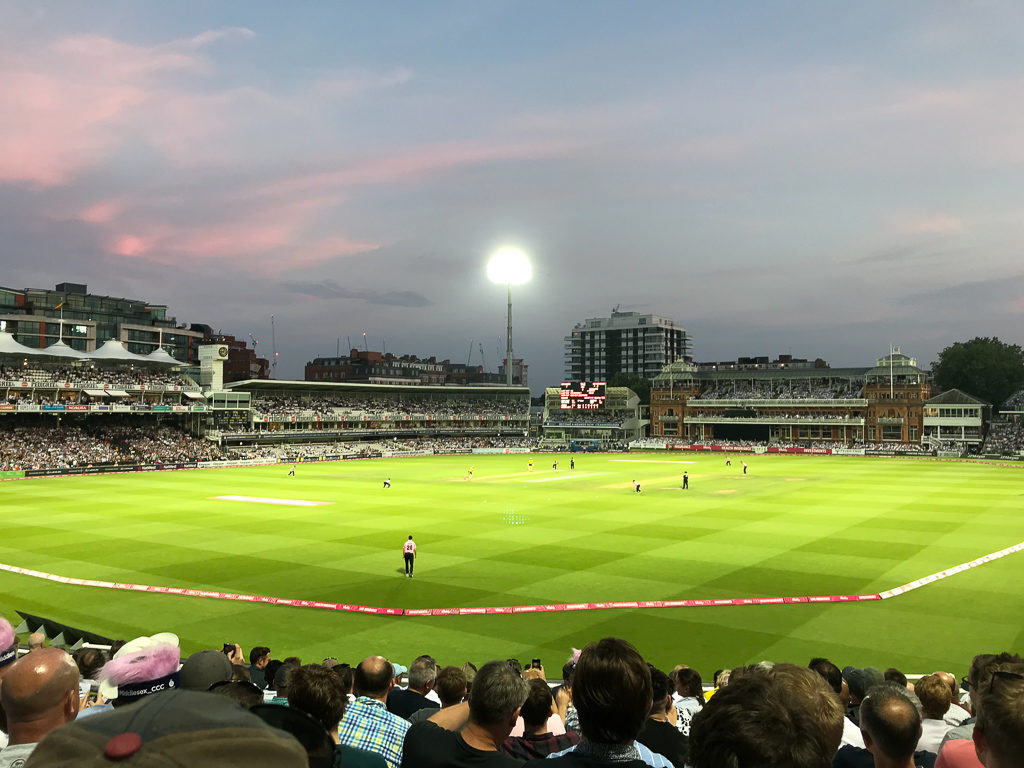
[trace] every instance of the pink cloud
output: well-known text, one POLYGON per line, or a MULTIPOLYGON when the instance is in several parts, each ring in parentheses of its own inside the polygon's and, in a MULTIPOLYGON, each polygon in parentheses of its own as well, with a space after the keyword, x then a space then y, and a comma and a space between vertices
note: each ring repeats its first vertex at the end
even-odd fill
POLYGON ((145 238, 134 235, 125 234, 117 237, 111 247, 111 252, 119 256, 134 257, 143 255, 150 250, 150 244, 145 238))
POLYGON ((961 218, 956 216, 937 214, 899 214, 892 217, 891 227, 899 233, 918 235, 956 235, 964 233, 966 229, 965 221, 961 218))
POLYGON ((487 142, 455 142, 416 146, 346 164, 340 162, 334 169, 297 175, 258 185, 244 192, 253 195, 285 196, 324 190, 340 191, 351 186, 415 182, 430 174, 469 166, 525 159, 536 159, 563 155, 573 150, 574 145, 567 141, 535 140, 531 141, 487 142))
POLYGON ((144 113, 143 108, 159 110, 164 103, 174 103, 174 91, 162 86, 160 78, 167 75, 202 72, 207 64, 198 49, 228 35, 241 35, 237 30, 223 30, 153 47, 135 46, 97 35, 74 36, 47 43, 31 45, 8 41, 6 55, 0 61, 0 78, 4 83, 0 97, 0 181, 48 187, 65 185, 84 170, 96 165, 122 142, 128 119, 144 113))
POLYGON ((244 265, 247 269, 270 274, 375 250, 384 244, 379 241, 355 239, 342 235, 323 237, 312 237, 306 232, 310 223, 330 201, 323 198, 313 198, 285 205, 252 207, 221 223, 201 226, 183 224, 171 225, 163 221, 138 221, 127 232, 115 230, 109 239, 111 255, 129 258, 140 258, 158 263, 171 264, 217 260, 244 265))
POLYGON ((108 223, 118 217, 124 212, 126 205, 124 199, 119 199, 104 200, 89 206, 79 212, 75 217, 79 220, 94 224, 103 224, 108 223))
POLYGON ((276 271, 283 271, 287 268, 310 266, 337 258, 362 254, 380 249, 385 244, 382 242, 353 240, 343 236, 337 236, 301 245, 295 249, 287 265, 279 266, 276 271))

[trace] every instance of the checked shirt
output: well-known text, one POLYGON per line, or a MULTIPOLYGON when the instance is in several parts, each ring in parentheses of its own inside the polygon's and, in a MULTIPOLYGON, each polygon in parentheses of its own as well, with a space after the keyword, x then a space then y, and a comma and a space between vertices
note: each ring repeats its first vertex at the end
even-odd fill
POLYGON ((398 768, 401 762, 403 745, 406 732, 411 726, 410 722, 387 711, 384 703, 372 698, 361 696, 347 706, 339 730, 339 737, 342 744, 380 754, 385 760, 390 768, 398 768))

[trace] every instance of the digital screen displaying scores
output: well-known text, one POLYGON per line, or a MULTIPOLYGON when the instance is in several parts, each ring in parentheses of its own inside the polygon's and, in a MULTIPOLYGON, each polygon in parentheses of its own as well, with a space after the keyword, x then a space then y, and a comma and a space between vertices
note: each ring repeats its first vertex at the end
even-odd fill
POLYGON ((561 409, 594 410, 604 407, 606 398, 606 382, 601 382, 561 382, 560 405, 561 409))

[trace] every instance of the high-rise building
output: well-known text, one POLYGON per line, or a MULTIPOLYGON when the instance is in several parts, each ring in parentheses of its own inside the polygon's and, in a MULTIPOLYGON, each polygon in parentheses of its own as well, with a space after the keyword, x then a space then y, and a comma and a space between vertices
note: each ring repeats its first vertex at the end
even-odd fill
POLYGON ((614 308, 609 318, 591 318, 575 326, 570 335, 565 337, 565 378, 570 381, 607 381, 620 372, 636 374, 651 380, 668 364, 681 360, 692 361, 691 341, 684 328, 676 326, 675 321, 655 315, 642 315, 636 312, 624 312, 614 308))

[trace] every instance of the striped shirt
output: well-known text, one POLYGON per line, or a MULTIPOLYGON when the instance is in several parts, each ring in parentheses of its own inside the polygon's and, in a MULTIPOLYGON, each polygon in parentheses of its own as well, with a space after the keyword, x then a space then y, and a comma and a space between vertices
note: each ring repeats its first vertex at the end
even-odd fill
POLYGON ((401 762, 403 746, 405 735, 411 724, 406 720, 388 712, 383 702, 369 697, 360 696, 346 708, 339 730, 339 738, 341 744, 379 754, 384 758, 390 768, 398 768, 401 762))

